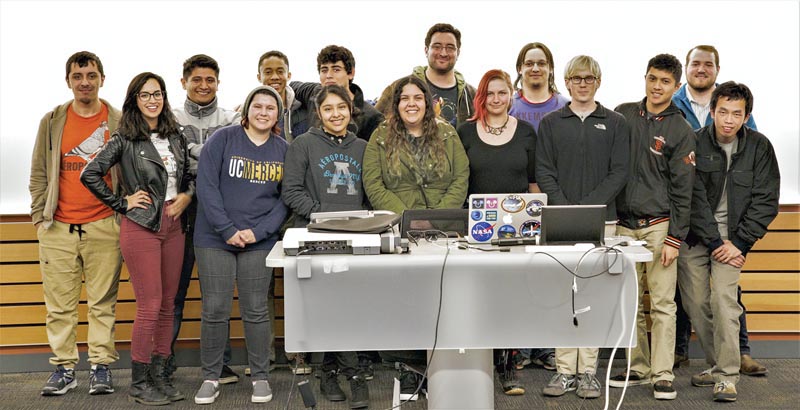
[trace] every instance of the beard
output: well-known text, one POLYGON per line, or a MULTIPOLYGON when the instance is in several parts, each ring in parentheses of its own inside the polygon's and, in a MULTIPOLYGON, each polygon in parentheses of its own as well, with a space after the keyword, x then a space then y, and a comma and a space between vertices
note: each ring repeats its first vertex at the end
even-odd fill
POLYGON ((708 81, 702 80, 697 80, 687 81, 692 89, 699 91, 706 91, 714 87, 716 78, 710 78, 709 76, 708 81))

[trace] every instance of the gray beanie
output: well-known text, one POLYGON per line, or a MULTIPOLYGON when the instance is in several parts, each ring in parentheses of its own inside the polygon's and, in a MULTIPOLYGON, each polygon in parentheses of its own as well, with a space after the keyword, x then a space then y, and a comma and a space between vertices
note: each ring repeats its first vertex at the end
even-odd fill
POLYGON ((255 88, 248 94, 242 107, 242 116, 246 118, 248 114, 250 106, 255 95, 259 93, 266 93, 273 96, 276 99, 278 107, 278 121, 280 121, 280 118, 283 114, 283 103, 280 94, 273 88, 269 86, 263 85, 255 88))

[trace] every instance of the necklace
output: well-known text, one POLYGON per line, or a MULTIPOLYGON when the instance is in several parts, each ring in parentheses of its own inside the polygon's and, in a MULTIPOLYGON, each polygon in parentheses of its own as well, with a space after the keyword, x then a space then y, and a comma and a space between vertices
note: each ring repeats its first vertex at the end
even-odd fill
POLYGON ((487 123, 486 124, 487 132, 492 135, 498 136, 502 134, 507 127, 507 126, 510 116, 507 116, 507 117, 503 125, 499 127, 494 127, 487 123))

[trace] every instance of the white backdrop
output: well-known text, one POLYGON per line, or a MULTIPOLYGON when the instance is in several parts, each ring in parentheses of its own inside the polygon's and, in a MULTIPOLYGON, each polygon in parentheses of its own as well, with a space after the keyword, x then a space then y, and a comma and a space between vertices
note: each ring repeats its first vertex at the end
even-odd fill
POLYGON ((576 54, 589 54, 599 61, 604 77, 596 99, 611 108, 622 102, 640 100, 644 94, 643 76, 648 59, 661 52, 675 54, 683 63, 687 51, 696 44, 714 44, 721 53, 719 81, 734 80, 748 84, 755 94, 754 114, 760 130, 772 140, 778 153, 782 176, 781 204, 799 204, 800 107, 799 86, 800 22, 798 1, 505 1, 34 1, 0 0, 0 215, 29 213, 28 179, 31 153, 39 120, 47 111, 73 97, 65 82, 65 61, 74 51, 89 50, 101 57, 107 78, 99 95, 120 109, 129 80, 141 71, 152 71, 165 77, 172 106, 181 106, 186 96, 180 85, 182 61, 193 54, 206 53, 221 63, 219 103, 229 109, 241 103, 248 91, 257 85, 257 60, 263 52, 277 48, 288 55, 293 80, 318 81, 315 57, 321 48, 332 43, 346 46, 356 55, 356 80, 368 98, 375 98, 389 82, 410 72, 413 66, 426 64, 423 39, 428 28, 436 22, 449 22, 462 31, 462 49, 456 68, 475 86, 486 69, 501 68, 515 76, 514 65, 518 51, 526 42, 541 41, 554 51, 558 89, 566 93, 562 80, 564 64, 576 54))

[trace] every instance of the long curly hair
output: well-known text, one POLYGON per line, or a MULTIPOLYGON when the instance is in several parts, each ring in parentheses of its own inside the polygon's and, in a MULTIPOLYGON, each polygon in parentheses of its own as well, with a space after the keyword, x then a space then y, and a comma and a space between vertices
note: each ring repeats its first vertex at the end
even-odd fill
POLYGON ((167 96, 166 86, 162 77, 151 72, 143 72, 134 77, 131 81, 128 87, 122 110, 122 114, 118 131, 122 136, 130 140, 144 140, 150 138, 150 132, 156 131, 162 139, 180 132, 180 126, 171 109, 167 96), (158 124, 156 130, 151 130, 137 104, 138 95, 145 83, 151 79, 155 79, 158 83, 163 96, 162 110, 158 117, 158 124))
POLYGON ((407 161, 406 166, 419 168, 418 171, 424 174, 428 171, 432 171, 435 176, 441 178, 446 170, 446 155, 444 142, 439 134, 431 93, 426 83, 422 80, 412 75, 401 79, 396 82, 393 90, 392 107, 387 120, 388 131, 385 143, 387 160, 390 174, 398 177, 401 173, 401 163, 407 161), (404 86, 413 84, 423 92, 425 103, 425 109, 422 124, 422 136, 415 138, 421 138, 415 149, 406 136, 408 132, 399 112, 399 104, 404 86), (422 170, 422 164, 433 164, 433 170, 422 170))

